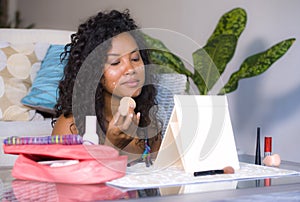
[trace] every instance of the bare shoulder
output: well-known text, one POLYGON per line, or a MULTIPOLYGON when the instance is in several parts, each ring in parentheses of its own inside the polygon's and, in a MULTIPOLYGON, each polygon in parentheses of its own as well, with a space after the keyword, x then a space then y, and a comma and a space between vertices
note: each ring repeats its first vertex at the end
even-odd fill
POLYGON ((74 118, 73 116, 67 117, 63 116, 65 115, 60 115, 58 119, 56 121, 53 128, 51 136, 52 135, 59 135, 74 134, 78 134, 78 132, 76 128, 74 118))

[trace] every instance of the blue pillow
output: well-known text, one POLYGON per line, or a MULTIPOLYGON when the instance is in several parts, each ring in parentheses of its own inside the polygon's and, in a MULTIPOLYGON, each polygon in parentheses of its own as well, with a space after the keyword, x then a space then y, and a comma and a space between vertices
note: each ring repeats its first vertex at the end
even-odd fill
POLYGON ((57 101, 58 91, 58 86, 59 82, 63 76, 63 73, 66 62, 66 60, 63 61, 63 64, 60 60, 60 55, 64 50, 64 45, 50 45, 48 49, 45 57, 42 61, 40 70, 37 73, 37 75, 33 82, 31 89, 27 95, 20 102, 25 105, 33 108, 40 111, 50 113, 54 113, 54 107, 57 101))

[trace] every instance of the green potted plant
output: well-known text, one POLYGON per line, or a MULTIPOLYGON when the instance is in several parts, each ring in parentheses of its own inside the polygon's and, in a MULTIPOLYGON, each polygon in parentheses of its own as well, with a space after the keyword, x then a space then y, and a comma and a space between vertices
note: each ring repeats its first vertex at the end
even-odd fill
MULTIPOLYGON (((235 8, 221 16, 216 27, 205 46, 193 52, 193 61, 194 73, 187 69, 181 59, 177 56, 171 53, 165 45, 159 40, 146 35, 145 36, 147 44, 151 49, 150 57, 155 64, 166 67, 174 71, 187 77, 188 88, 189 90, 189 78, 193 81, 197 88, 200 95, 207 95, 209 92, 220 78, 232 58, 233 58, 239 38, 246 26, 247 18, 247 14, 245 10, 241 8, 235 8)), ((230 93, 237 89, 239 81, 242 79, 256 76, 261 74, 266 71, 269 67, 286 53, 295 40, 295 38, 291 38, 282 41, 274 45, 266 50, 248 57, 244 60, 236 72, 232 73, 228 81, 217 94, 222 95, 230 93)))

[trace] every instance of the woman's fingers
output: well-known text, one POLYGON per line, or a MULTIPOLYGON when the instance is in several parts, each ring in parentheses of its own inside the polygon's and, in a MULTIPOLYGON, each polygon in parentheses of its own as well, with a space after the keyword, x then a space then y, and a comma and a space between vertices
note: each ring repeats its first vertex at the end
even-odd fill
POLYGON ((114 125, 118 125, 119 121, 120 123, 120 118, 121 116, 119 112, 117 112, 113 117, 110 123, 112 123, 114 125))
POLYGON ((129 130, 130 130, 130 133, 133 128, 136 129, 134 130, 135 132, 137 128, 139 124, 140 117, 140 113, 135 114, 134 109, 133 107, 130 107, 129 111, 122 125, 122 129, 126 131, 129 130))
POLYGON ((110 122, 109 124, 109 128, 107 132, 107 136, 106 136, 111 143, 116 146, 120 148, 122 148, 126 146, 132 139, 136 137, 136 133, 139 123, 141 115, 139 111, 136 115, 133 108, 130 108, 128 113, 126 116, 122 116, 119 112, 116 113, 113 118, 110 122))
POLYGON ((127 115, 122 125, 122 129, 124 130, 128 130, 131 125, 134 124, 134 119, 136 119, 136 116, 132 113, 131 113, 127 115))
POLYGON ((135 114, 134 110, 134 106, 130 106, 128 112, 126 116, 122 116, 120 112, 116 112, 109 124, 109 131, 111 131, 114 135, 109 138, 111 138, 115 139, 117 141, 122 141, 130 140, 136 136, 136 132, 139 124, 140 118, 140 113, 135 114))

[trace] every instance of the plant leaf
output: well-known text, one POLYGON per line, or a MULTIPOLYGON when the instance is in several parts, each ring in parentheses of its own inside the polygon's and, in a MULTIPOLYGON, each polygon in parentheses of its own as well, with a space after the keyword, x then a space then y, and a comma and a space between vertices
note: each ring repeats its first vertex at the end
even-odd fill
POLYGON ((192 73, 187 69, 186 69, 184 64, 180 58, 174 54, 170 52, 170 51, 161 41, 150 36, 144 33, 143 32, 143 36, 145 40, 150 53, 150 58, 152 63, 159 65, 160 67, 157 73, 168 73, 176 71, 177 72, 181 74, 184 74, 191 77, 192 73))
POLYGON ((232 58, 234 54, 239 36, 241 35, 245 28, 247 20, 247 15, 245 10, 241 8, 235 8, 226 13, 222 15, 215 29, 212 34, 208 40, 206 45, 201 49, 199 49, 193 53, 195 72, 192 78, 194 82, 198 88, 201 94, 207 94, 209 90, 213 87, 220 77, 220 76, 224 71, 227 65, 232 58))
POLYGON ((177 73, 182 74, 189 76, 193 75, 192 74, 189 70, 185 68, 185 66, 181 60, 177 56, 172 53, 168 51, 156 50, 151 49, 150 51, 149 49, 150 54, 150 58, 153 64, 156 64, 160 66, 158 74, 159 73, 163 73, 172 72, 176 71, 177 73))
POLYGON ((241 8, 234 8, 221 16, 215 29, 213 32, 213 33, 208 40, 208 42, 220 35, 226 34, 227 35, 234 35, 238 38, 244 30, 246 26, 247 20, 247 14, 245 10, 241 8))
POLYGON ((199 73, 204 80, 204 86, 200 88, 204 90, 203 94, 207 94, 209 90, 213 87, 220 77, 220 76, 224 71, 228 63, 232 58, 234 54, 236 47, 237 43, 237 39, 235 35, 218 35, 206 44, 203 48, 199 49, 193 53, 193 58, 195 71, 199 73))
POLYGON ((195 71, 193 75, 192 74, 191 78, 199 91, 199 94, 204 95, 205 95, 206 90, 206 86, 205 82, 203 78, 199 73, 198 71, 195 71))
POLYGON ((241 66, 239 70, 232 74, 229 80, 226 84, 221 90, 219 94, 222 94, 229 93, 237 89, 239 80, 246 78, 253 77, 261 74, 267 70, 270 66, 286 53, 296 39, 294 38, 289 38, 291 39, 284 40, 276 44, 270 48, 265 51, 251 56, 245 59, 241 66))

